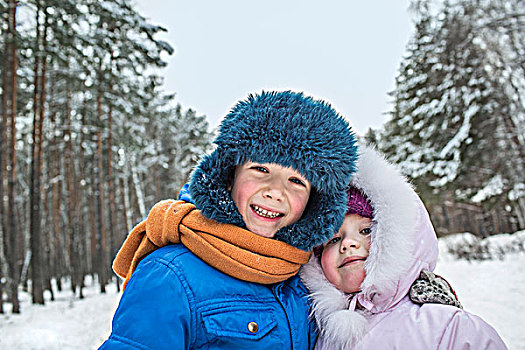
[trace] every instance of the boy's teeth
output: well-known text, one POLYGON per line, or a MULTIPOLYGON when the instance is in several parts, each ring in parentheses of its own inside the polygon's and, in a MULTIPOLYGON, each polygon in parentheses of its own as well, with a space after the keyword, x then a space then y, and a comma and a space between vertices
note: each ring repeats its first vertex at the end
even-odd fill
POLYGON ((268 211, 259 207, 255 205, 252 206, 256 213, 264 217, 270 218, 274 218, 280 216, 281 214, 276 212, 268 211))

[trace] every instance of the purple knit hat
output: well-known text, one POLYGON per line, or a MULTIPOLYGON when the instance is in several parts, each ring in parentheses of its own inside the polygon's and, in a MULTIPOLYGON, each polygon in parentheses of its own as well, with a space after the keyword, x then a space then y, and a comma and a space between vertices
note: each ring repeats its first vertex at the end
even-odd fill
POLYGON ((363 217, 371 219, 373 218, 373 207, 368 199, 361 191, 354 187, 351 187, 347 189, 348 200, 347 198, 347 209, 346 214, 357 214, 363 217))

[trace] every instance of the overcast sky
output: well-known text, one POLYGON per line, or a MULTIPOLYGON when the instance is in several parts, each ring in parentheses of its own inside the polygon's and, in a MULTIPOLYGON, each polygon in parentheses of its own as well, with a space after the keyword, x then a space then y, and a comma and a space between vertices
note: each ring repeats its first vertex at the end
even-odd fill
POLYGON ((170 43, 176 52, 168 58, 168 68, 161 73, 165 76, 165 92, 176 92, 176 101, 186 108, 192 108, 208 117, 211 127, 215 127, 236 101, 245 98, 252 91, 289 89, 300 91, 328 101, 349 120, 359 134, 364 134, 369 127, 377 128, 388 118, 384 113, 390 110, 388 92, 393 89, 396 74, 413 26, 408 11, 409 0, 317 0, 221 0, 135 0, 139 11, 153 23, 162 25, 169 31, 157 37, 170 43))

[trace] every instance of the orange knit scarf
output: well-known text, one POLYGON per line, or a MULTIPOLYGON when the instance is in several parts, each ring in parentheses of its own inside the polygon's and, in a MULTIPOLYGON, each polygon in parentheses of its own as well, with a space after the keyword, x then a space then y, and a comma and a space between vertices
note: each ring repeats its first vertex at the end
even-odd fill
POLYGON ((161 247, 171 244, 182 243, 193 253, 210 265, 220 271, 228 275, 242 280, 264 284, 270 284, 283 281, 296 274, 301 266, 308 261, 310 253, 306 252, 282 242, 259 236, 249 231, 230 224, 221 224, 206 218, 201 213, 193 204, 182 201, 166 200, 158 203, 153 207, 146 219, 133 228, 122 246, 113 263, 113 269, 120 277, 125 278, 124 287, 130 279, 131 275, 141 260, 148 254, 161 247))

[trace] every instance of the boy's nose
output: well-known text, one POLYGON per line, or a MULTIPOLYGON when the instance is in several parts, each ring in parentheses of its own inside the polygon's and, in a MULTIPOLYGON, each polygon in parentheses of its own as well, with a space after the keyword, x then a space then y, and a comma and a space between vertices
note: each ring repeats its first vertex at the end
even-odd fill
POLYGON ((279 201, 283 199, 283 194, 281 190, 276 188, 268 188, 263 192, 263 196, 267 198, 277 200, 279 201))
POLYGON ((269 182, 263 191, 263 195, 264 197, 276 200, 282 200, 284 196, 281 182, 277 179, 276 179, 269 182))

